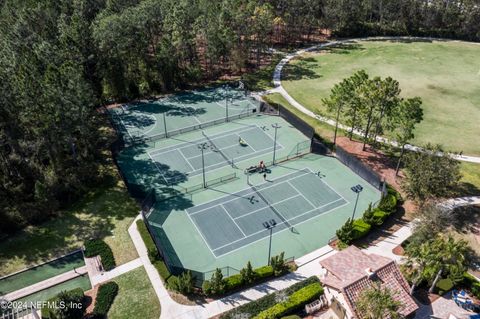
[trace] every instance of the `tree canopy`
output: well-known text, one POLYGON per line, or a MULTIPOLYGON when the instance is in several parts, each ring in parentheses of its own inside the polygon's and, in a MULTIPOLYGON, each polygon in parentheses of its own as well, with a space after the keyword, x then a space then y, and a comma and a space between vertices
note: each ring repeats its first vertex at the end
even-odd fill
MULTIPOLYGON (((471 40, 480 40, 480 7, 477 1, 411 0, 405 1, 383 0, 340 1, 330 0, 222 0, 218 1, 198 0, 3 0, 0 5, 0 196, 0 234, 44 219, 61 207, 78 198, 90 185, 98 183, 105 149, 105 138, 100 128, 105 121, 98 109, 104 102, 125 100, 180 89, 228 74, 240 74, 270 59, 273 46, 292 47, 317 39, 323 29, 340 36, 371 35, 420 35, 448 37, 471 40)), ((393 80, 370 80, 382 86, 379 97, 386 103, 377 104, 371 90, 361 91, 369 107, 374 107, 386 115, 390 112, 389 103, 394 102, 397 85, 393 80)), ((356 116, 372 109, 348 107, 354 125, 366 125, 370 134, 381 134, 390 122, 359 123, 356 116)), ((402 130, 408 133, 409 126, 402 130)))

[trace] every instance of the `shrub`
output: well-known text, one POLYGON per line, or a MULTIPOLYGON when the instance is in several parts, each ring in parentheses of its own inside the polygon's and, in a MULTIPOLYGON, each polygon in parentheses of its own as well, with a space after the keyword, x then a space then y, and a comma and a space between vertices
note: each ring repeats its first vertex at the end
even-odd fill
POLYGON ((375 225, 379 226, 383 224, 386 219, 390 216, 390 213, 383 211, 378 208, 373 211, 373 219, 375 223, 374 225, 375 225))
POLYGON ((272 266, 265 266, 257 268, 254 271, 256 275, 257 278, 261 279, 273 276, 274 275, 274 271, 272 266))
POLYGON ((270 265, 272 266, 274 273, 275 276, 279 276, 283 274, 288 271, 288 268, 285 263, 284 258, 284 252, 283 252, 278 255, 273 257, 271 257, 270 265))
POLYGON ((156 263, 154 262, 160 259, 157 248, 146 226, 144 221, 141 219, 136 221, 137 228, 147 249, 149 259, 151 263, 156 263))
POLYGON ((282 319, 300 319, 302 318, 297 315, 292 315, 288 316, 282 317, 282 319))
POLYGON ((53 298, 47 301, 52 307, 47 306, 42 308, 41 311, 42 318, 53 319, 79 319, 83 317, 86 308, 85 305, 85 298, 83 290, 81 288, 77 288, 69 291, 63 291, 53 298), (57 307, 53 305, 61 303, 59 302, 64 302, 67 307, 57 307), (73 304, 81 304, 81 307, 74 306, 73 308, 68 306, 73 304))
POLYGON ((211 284, 209 280, 205 280, 202 284, 202 291, 207 295, 211 295, 212 293, 211 284))
POLYGON ((109 282, 101 285, 98 289, 93 312, 96 317, 106 317, 107 314, 115 298, 118 293, 118 285, 114 282, 109 282))
POLYGON ((193 292, 194 286, 194 280, 191 271, 187 271, 178 276, 179 277, 173 276, 168 280, 167 284, 168 288, 183 294, 190 294, 193 292))
POLYGON ((223 280, 223 275, 221 269, 217 268, 213 274, 210 281, 210 294, 213 295, 220 295, 224 293, 225 292, 226 284, 224 278, 223 280))
POLYGON ((368 207, 364 212, 362 216, 362 219, 367 223, 371 225, 374 223, 373 214, 373 212, 372 203, 370 202, 368 207))
POLYGON ((268 309, 261 312, 253 318, 258 319, 264 319, 279 318, 295 311, 317 298, 323 293, 323 289, 320 283, 313 283, 305 287, 304 287, 290 295, 287 301, 279 303, 268 309))
POLYGON ((397 199, 395 195, 390 193, 387 193, 381 200, 378 206, 378 209, 388 213, 393 213, 396 211, 397 203, 397 199))
POLYGON ((116 265, 112 250, 103 240, 97 239, 92 239, 94 240, 89 240, 85 242, 84 247, 85 245, 85 251, 84 253, 86 257, 93 257, 98 255, 100 256, 103 267, 106 271, 113 269, 116 265))
POLYGON ((473 276, 466 272, 464 275, 464 278, 462 284, 467 287, 468 287, 472 294, 473 294, 478 298, 480 298, 480 282, 473 276))
POLYGON ((391 195, 395 196, 396 199, 398 204, 399 204, 403 203, 403 199, 400 193, 397 191, 391 186, 387 184, 387 193, 391 195))
POLYGON ((352 230, 353 235, 353 239, 358 239, 364 237, 370 231, 371 227, 371 225, 366 223, 366 222, 361 219, 358 219, 353 222, 353 232, 352 230))
POLYGON ((236 289, 244 284, 241 274, 237 274, 229 277, 225 278, 225 288, 227 291, 236 289))
MULTIPOLYGON (((236 308, 221 315, 220 319, 232 319, 237 318, 240 314, 245 315, 246 314, 251 317, 267 309, 276 305, 277 303, 276 297, 278 293, 273 293, 265 296, 261 298, 246 304, 240 306, 236 308)), ((319 283, 318 277, 312 276, 283 290, 279 292, 288 296, 301 289, 314 283, 319 283)))
POLYGON ((353 227, 353 221, 349 218, 341 228, 336 231, 337 238, 342 242, 348 245, 351 243, 354 238, 353 227))
POLYGON ((439 295, 443 295, 445 293, 449 291, 453 288, 454 284, 453 283, 450 279, 446 278, 447 279, 442 279, 437 282, 436 286, 439 295))
POLYGON ((250 261, 248 261, 248 262, 245 268, 244 268, 240 271, 241 279, 242 283, 250 284, 254 282, 255 280, 255 273, 252 268, 250 261))

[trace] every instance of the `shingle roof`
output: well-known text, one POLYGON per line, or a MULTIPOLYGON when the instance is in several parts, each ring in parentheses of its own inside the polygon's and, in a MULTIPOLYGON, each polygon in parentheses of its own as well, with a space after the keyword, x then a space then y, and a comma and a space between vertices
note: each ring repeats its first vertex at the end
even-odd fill
POLYGON ((322 280, 323 284, 331 287, 343 293, 347 302, 354 313, 356 313, 355 305, 362 292, 376 283, 383 288, 387 287, 395 293, 395 299, 401 302, 402 306, 399 312, 405 316, 417 310, 418 306, 409 294, 409 286, 396 264, 391 260, 385 257, 374 254, 367 254, 363 252, 355 246, 351 246, 320 262, 321 265, 328 270, 327 275, 322 280), (374 272, 375 276, 369 276, 367 270, 374 272))

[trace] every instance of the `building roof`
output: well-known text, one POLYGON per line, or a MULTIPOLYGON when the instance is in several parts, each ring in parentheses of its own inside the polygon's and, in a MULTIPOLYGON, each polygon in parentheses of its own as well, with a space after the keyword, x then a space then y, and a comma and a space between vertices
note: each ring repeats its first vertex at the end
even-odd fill
POLYGON ((395 293, 395 299, 401 302, 400 314, 406 316, 418 309, 417 305, 409 293, 409 286, 395 262, 385 257, 374 254, 367 254, 363 252, 355 246, 351 246, 321 261, 320 264, 328 271, 326 275, 322 280, 322 283, 343 293, 347 302, 353 313, 357 314, 355 304, 363 291, 375 284, 379 284, 383 288, 387 288, 395 293))

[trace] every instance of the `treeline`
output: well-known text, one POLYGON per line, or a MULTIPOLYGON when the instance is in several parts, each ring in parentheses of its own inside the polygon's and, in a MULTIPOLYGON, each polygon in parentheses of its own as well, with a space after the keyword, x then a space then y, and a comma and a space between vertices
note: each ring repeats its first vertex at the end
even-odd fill
POLYGON ((97 110, 98 106, 109 101, 119 101, 179 89, 224 75, 239 75, 269 61, 273 46, 295 46, 318 40, 324 29, 341 36, 396 34, 443 36, 472 40, 480 40, 480 14, 479 1, 357 0, 148 0, 5 0, 0 3, 0 210, 0 234, 46 218, 61 206, 78 198, 89 185, 98 182, 103 148, 100 127, 102 118, 97 110))

